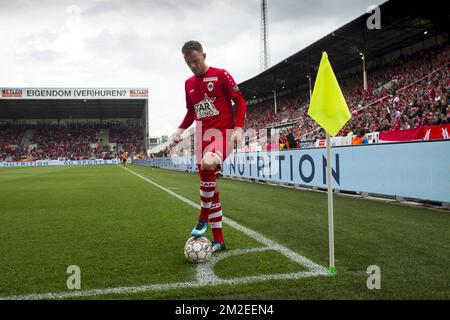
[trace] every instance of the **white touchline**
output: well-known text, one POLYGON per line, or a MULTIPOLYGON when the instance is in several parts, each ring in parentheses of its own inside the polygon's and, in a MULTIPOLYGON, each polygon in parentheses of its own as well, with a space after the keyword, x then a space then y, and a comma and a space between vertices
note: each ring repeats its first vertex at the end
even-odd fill
MULTIPOLYGON (((213 255, 208 263, 198 264, 197 268, 196 281, 142 285, 140 286, 134 286, 110 288, 104 288, 63 292, 38 293, 0 297, 0 300, 36 300, 61 299, 95 296, 113 294, 125 294, 156 291, 161 291, 180 288, 225 285, 234 285, 271 280, 300 279, 300 278, 316 276, 328 276, 327 269, 317 264, 280 244, 246 227, 241 225, 229 218, 223 216, 223 222, 247 235, 262 244, 267 246, 247 249, 237 249, 221 253, 220 255, 213 255), (227 279, 223 279, 216 276, 213 271, 215 264, 227 257, 246 253, 266 251, 271 250, 277 251, 293 261, 309 269, 309 271, 296 272, 277 274, 268 274, 227 279)), ((180 200, 200 210, 200 205, 142 176, 127 168, 121 167, 126 170, 180 200)))
POLYGON ((0 300, 39 300, 62 299, 98 296, 112 294, 129 294, 156 291, 162 291, 183 288, 195 288, 208 286, 227 285, 235 285, 272 280, 285 280, 300 279, 305 277, 320 276, 327 276, 327 274, 321 274, 311 271, 304 272, 299 272, 279 274, 273 274, 256 276, 252 276, 230 279, 221 279, 208 283, 196 281, 158 284, 154 284, 138 286, 107 288, 61 292, 21 295, 4 297, 0 297, 0 300))
MULTIPOLYGON (((304 266, 313 271, 322 272, 328 274, 327 269, 317 264, 293 251, 274 241, 269 239, 262 235, 246 227, 241 225, 230 218, 223 216, 223 222, 247 235, 248 236, 274 250, 278 251, 290 259, 304 266)), ((127 168, 121 167, 125 170, 135 175, 162 190, 170 194, 180 200, 191 206, 200 210, 200 205, 168 189, 127 168)))

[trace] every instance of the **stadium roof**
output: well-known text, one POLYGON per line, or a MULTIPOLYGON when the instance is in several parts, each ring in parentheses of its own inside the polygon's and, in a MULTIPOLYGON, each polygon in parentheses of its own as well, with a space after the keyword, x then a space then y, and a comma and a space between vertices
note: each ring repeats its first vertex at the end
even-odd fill
POLYGON ((258 75, 238 85, 248 101, 255 97, 259 98, 270 95, 276 86, 278 91, 284 86, 286 90, 290 88, 308 87, 307 75, 315 76, 323 51, 327 52, 336 75, 355 67, 362 67, 360 52, 364 53, 367 63, 385 55, 420 42, 435 36, 442 36, 448 43, 448 24, 449 18, 448 11, 439 5, 431 5, 426 1, 411 1, 406 3, 401 1, 387 1, 380 6, 381 18, 381 29, 368 30, 366 22, 373 12, 364 14, 312 44, 258 75))
POLYGON ((138 119, 142 118, 145 106, 145 100, 86 100, 85 102, 82 100, 0 100, 0 119, 8 120, 23 119, 102 119, 125 118, 134 118, 138 119))

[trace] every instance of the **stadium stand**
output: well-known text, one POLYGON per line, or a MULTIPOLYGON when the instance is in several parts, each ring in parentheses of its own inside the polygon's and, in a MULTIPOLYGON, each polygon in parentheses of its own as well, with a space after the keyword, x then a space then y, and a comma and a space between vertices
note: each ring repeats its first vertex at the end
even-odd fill
POLYGON ((6 123, 0 124, 0 161, 13 161, 54 160, 110 159, 118 156, 123 152, 128 152, 130 157, 142 158, 145 154, 142 132, 136 121, 112 121, 110 122, 91 122, 87 123, 77 122, 62 124, 48 124, 44 123, 34 124, 18 124, 6 123), (28 138, 28 143, 22 143, 23 137, 27 131, 32 133, 28 138), (109 132, 110 141, 101 141, 104 132, 109 132))
MULTIPOLYGON (((342 87, 345 98, 352 113, 352 118, 340 132, 340 137, 351 133, 363 135, 367 133, 415 128, 423 126, 448 124, 450 120, 449 97, 450 78, 449 73, 449 46, 440 46, 432 49, 419 52, 409 57, 401 57, 380 69, 372 70, 367 92, 361 88, 361 79, 357 76, 347 78, 342 81, 342 87)), ((308 140, 323 139, 324 134, 322 130, 313 131, 318 127, 307 114, 308 108, 308 92, 294 92, 276 101, 279 111, 275 116, 272 99, 252 106, 247 114, 245 129, 251 128, 257 130, 269 127, 281 127, 285 124, 294 123, 283 128, 280 133, 280 144, 285 144, 286 137, 290 132, 298 143, 302 140, 308 140)))
POLYGON ((63 161, 70 160, 91 160, 120 158, 122 153, 127 152, 129 159, 136 159, 145 157, 148 137, 148 88, 36 88, 28 87, 26 88, 0 88, 0 162, 51 160, 63 161))

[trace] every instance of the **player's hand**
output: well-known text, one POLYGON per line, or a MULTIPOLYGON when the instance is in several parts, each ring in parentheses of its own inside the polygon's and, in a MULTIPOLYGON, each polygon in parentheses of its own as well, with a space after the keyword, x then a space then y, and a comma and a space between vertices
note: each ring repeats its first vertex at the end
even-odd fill
POLYGON ((182 135, 185 130, 180 128, 176 128, 178 129, 172 134, 171 139, 174 143, 177 143, 181 141, 182 139, 181 135, 182 135))
POLYGON ((241 127, 235 127, 232 134, 231 139, 231 140, 236 147, 236 148, 240 148, 242 146, 242 142, 243 130, 241 127))

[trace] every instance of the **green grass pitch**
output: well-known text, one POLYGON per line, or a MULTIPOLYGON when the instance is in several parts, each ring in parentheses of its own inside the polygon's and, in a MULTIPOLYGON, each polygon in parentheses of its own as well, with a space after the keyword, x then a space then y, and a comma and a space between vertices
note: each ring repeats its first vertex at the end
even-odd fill
MULTIPOLYGON (((450 212, 340 196, 334 198, 336 275, 261 279, 265 275, 293 274, 308 271, 306 267, 269 248, 246 233, 224 223, 224 234, 230 256, 216 261, 212 269, 215 276, 228 282, 211 285, 191 286, 197 279, 198 266, 188 263, 183 254, 183 248, 197 217, 199 210, 117 165, 97 166, 0 168, 0 297, 34 297, 38 294, 69 293, 65 298, 100 299, 450 299, 450 212), (65 271, 70 264, 81 268, 81 296, 72 295, 75 291, 67 289, 66 281, 69 276, 65 271), (381 270, 381 290, 369 290, 366 285, 368 265, 378 265, 381 270), (109 288, 114 290, 88 294, 109 288), (232 279, 254 279, 242 281, 232 279)), ((328 268, 327 194, 220 178, 221 198, 224 216, 323 267, 328 268)), ((195 203, 199 202, 199 176, 192 174, 131 165, 128 169, 195 203)))

